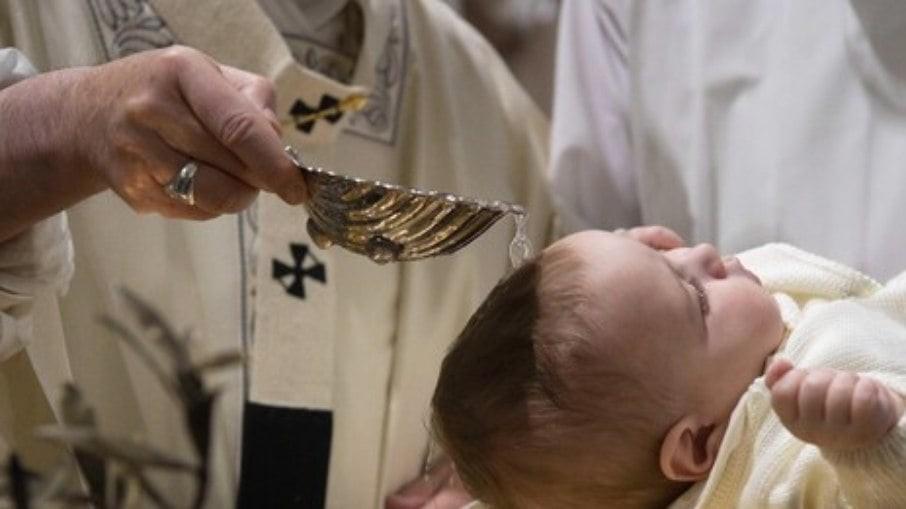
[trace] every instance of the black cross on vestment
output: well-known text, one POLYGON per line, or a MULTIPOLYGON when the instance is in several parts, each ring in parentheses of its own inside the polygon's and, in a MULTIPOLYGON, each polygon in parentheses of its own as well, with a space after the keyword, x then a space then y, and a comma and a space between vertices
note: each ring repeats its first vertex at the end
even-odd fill
MULTIPOLYGON (((311 132, 317 120, 299 121, 312 114, 336 107, 341 102, 336 98, 326 94, 321 97, 318 107, 309 107, 302 99, 297 99, 290 111, 290 115, 294 118, 296 127, 307 134, 311 132)), ((336 113, 322 117, 333 125, 343 117, 343 111, 337 111, 336 113)))
POLYGON ((309 278, 326 284, 326 267, 310 251, 307 245, 299 243, 290 243, 290 250, 293 260, 293 265, 289 265, 277 259, 272 260, 272 277, 282 285, 288 294, 304 300, 306 296, 305 287, 305 279, 309 278), (310 257, 311 263, 305 263, 310 257))

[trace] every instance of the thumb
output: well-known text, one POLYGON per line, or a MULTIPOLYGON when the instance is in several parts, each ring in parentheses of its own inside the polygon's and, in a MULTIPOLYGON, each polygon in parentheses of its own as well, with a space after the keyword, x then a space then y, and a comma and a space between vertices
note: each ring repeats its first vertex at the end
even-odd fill
POLYGON ((793 364, 789 360, 781 358, 776 358, 771 361, 765 373, 765 383, 770 390, 784 375, 794 368, 793 364))

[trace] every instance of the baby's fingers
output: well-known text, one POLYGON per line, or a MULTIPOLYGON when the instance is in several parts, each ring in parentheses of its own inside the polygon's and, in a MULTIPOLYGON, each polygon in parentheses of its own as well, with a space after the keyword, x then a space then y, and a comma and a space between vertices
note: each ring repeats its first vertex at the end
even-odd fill
POLYGON ((769 389, 773 388, 774 384, 779 380, 787 373, 795 367, 793 365, 788 359, 776 358, 768 366, 765 375, 765 383, 769 389))
POLYGON ((769 368, 766 380, 770 389, 772 406, 783 424, 788 427, 797 421, 799 415, 799 406, 798 402, 800 387, 807 374, 804 370, 796 369, 787 361, 782 360, 773 362, 769 368))
POLYGON ((841 429, 851 423, 851 402, 855 387, 860 378, 856 374, 848 372, 838 372, 828 388, 826 399, 825 419, 830 428, 837 430, 841 429))
POLYGON ((881 437, 893 427, 899 419, 902 413, 898 408, 896 398, 900 397, 879 382, 867 377, 860 377, 855 385, 851 398, 852 406, 851 410, 853 427, 858 431, 859 438, 866 440, 881 437))
POLYGON ((813 431, 818 431, 823 424, 826 416, 826 402, 831 384, 839 372, 825 368, 808 370, 804 379, 801 383, 798 397, 799 411, 798 420, 804 425, 814 427, 813 431))

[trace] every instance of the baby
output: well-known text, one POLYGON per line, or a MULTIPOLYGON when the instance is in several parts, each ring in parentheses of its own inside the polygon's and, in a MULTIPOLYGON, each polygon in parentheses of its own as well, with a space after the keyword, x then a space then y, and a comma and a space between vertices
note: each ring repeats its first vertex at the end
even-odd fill
POLYGON ((709 244, 686 248, 672 231, 648 226, 622 235, 593 231, 567 236, 518 269, 495 288, 469 322, 444 360, 433 401, 433 429, 472 494, 496 508, 701 507, 906 507, 906 419, 902 420, 906 390, 906 273, 884 287, 853 270, 784 245, 771 245, 724 259, 709 244))

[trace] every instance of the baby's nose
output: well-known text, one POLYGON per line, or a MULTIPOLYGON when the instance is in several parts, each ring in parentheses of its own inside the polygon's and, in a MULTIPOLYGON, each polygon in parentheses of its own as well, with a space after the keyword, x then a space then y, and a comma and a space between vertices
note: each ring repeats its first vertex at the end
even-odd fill
POLYGON ((727 271, 719 253, 713 245, 705 243, 701 243, 692 248, 690 255, 695 261, 698 266, 709 276, 716 279, 724 279, 727 275, 727 271))

